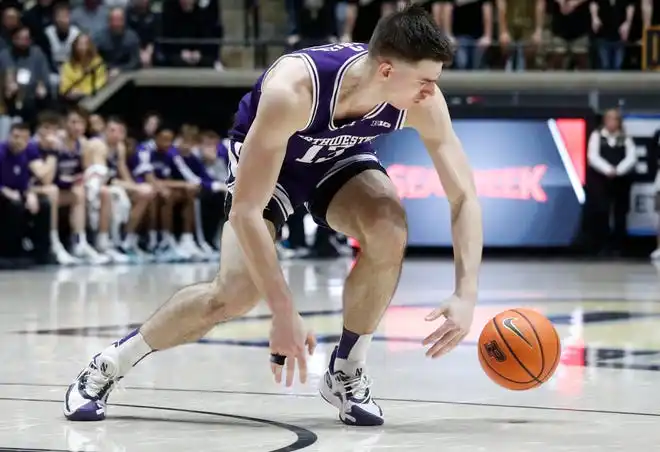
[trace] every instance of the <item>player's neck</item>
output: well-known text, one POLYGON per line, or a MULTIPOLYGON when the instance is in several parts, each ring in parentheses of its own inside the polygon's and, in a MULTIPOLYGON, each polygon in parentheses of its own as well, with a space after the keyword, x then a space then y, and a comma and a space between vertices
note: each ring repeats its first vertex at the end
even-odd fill
POLYGON ((367 57, 352 66, 344 76, 340 87, 338 107, 336 111, 339 116, 351 116, 369 113, 376 105, 383 103, 382 93, 372 82, 372 73, 370 63, 367 57))

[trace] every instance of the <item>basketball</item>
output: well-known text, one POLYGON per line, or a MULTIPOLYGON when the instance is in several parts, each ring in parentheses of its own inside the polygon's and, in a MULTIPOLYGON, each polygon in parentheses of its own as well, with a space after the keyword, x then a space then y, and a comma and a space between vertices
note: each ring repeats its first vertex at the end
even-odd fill
POLYGON ((481 332, 478 343, 478 349, 480 364, 491 380, 503 387, 512 390, 528 390, 539 386, 548 380, 553 374, 558 366, 561 350, 560 339, 551 321, 541 314, 529 309, 518 308, 504 311, 498 314, 487 323, 481 332))

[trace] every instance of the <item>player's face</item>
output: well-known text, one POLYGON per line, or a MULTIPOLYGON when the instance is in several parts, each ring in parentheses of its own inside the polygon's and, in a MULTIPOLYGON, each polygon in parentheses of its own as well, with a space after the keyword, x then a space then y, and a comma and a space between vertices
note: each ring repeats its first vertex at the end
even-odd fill
POLYGON ((28 144, 30 137, 29 131, 25 130, 17 129, 12 130, 10 135, 9 140, 10 149, 14 152, 20 152, 26 148, 28 144))
POLYGON ((123 125, 115 122, 110 122, 106 127, 105 135, 107 143, 116 144, 122 142, 125 138, 125 131, 123 125))
POLYGON ((174 136, 172 132, 168 130, 162 130, 155 138, 155 143, 158 150, 165 151, 169 149, 173 145, 174 136))
POLYGON ((383 83, 383 89, 387 97, 387 102, 399 109, 407 109, 420 102, 434 95, 436 88, 436 84, 437 80, 440 76, 443 67, 442 63, 426 60, 416 63, 411 63, 400 61, 384 62, 379 65, 379 74, 383 83))
POLYGON ((71 114, 67 116, 66 126, 67 132, 72 139, 77 139, 83 136, 85 131, 86 125, 84 118, 77 114, 71 114))

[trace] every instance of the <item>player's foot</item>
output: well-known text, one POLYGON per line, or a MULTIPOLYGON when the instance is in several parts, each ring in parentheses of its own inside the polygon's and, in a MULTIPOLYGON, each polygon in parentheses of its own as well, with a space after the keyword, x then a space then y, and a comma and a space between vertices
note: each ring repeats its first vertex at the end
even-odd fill
POLYGON ((321 384, 320 393, 324 400, 336 407, 339 411, 339 417, 342 422, 348 425, 361 426, 373 426, 382 425, 384 421, 383 412, 379 405, 372 399, 370 387, 372 382, 370 378, 366 375, 364 363, 340 359, 336 358, 337 348, 336 346, 331 356, 328 369, 325 374, 321 384))
POLYGON ((121 378, 118 375, 117 357, 107 350, 102 353, 96 355, 85 369, 81 372, 73 383, 69 386, 65 396, 64 407, 64 414, 67 419, 73 421, 97 421, 104 420, 106 415, 106 405, 109 394, 121 378))
POLYGON ((659 260, 660 262, 660 247, 654 251, 650 256, 651 259, 654 260, 659 260))

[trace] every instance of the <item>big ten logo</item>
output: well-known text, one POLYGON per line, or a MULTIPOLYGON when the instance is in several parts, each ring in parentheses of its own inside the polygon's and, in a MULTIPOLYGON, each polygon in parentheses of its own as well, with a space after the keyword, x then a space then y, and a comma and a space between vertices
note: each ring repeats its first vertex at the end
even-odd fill
POLYGON ((309 49, 310 51, 321 52, 335 52, 340 51, 345 49, 349 49, 357 53, 361 52, 366 51, 366 47, 364 45, 355 43, 340 43, 336 44, 330 44, 316 47, 309 49))
POLYGON ((644 29, 642 44, 642 69, 645 70, 654 70, 652 71, 660 70, 660 26, 652 26, 644 29))
POLYGON ((313 145, 307 150, 303 156, 296 159, 297 162, 312 164, 319 163, 334 159, 344 153, 350 146, 331 146, 313 145))

